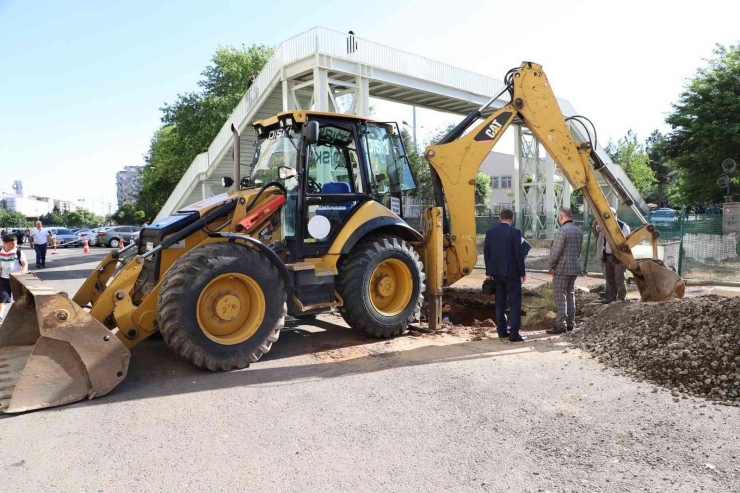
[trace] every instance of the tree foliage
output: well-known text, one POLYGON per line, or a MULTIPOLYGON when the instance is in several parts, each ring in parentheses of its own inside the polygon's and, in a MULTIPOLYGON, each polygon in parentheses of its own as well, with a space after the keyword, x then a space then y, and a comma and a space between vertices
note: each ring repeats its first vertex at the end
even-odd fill
POLYGON ((648 165, 653 171, 655 179, 655 185, 654 190, 651 196, 658 205, 662 207, 668 196, 672 194, 678 172, 674 168, 673 164, 668 157, 666 151, 667 139, 663 134, 655 129, 646 140, 645 147, 648 158, 648 165))
POLYGON ((606 150, 613 162, 622 167, 640 194, 645 197, 650 193, 655 182, 655 174, 649 165, 649 158, 643 145, 638 141, 637 136, 634 131, 629 130, 625 136, 620 139, 615 143, 610 141, 607 146, 606 150))
POLYGON ((203 78, 197 83, 201 90, 178 95, 174 102, 161 108, 163 125, 154 135, 145 158, 145 166, 140 179, 141 189, 137 202, 137 210, 143 211, 146 218, 152 219, 159 211, 195 157, 201 152, 205 152, 251 84, 250 78, 259 73, 274 50, 263 45, 253 45, 247 48, 221 47, 215 53, 210 63, 201 74, 203 78))
POLYGON ((0 208, 0 227, 24 227, 30 224, 30 223, 23 214, 17 211, 13 211, 5 209, 0 208))
POLYGON ((476 175, 475 180, 475 192, 476 202, 482 204, 487 204, 488 200, 491 196, 493 192, 492 183, 492 178, 488 174, 479 171, 476 175))
POLYGON ((412 175, 416 184, 416 188, 409 192, 409 196, 419 198, 423 205, 433 205, 433 190, 431 182, 431 175, 429 165, 425 158, 420 154, 414 145, 413 139, 410 134, 406 129, 401 129, 401 136, 407 155, 412 175))
POLYGON ((44 226, 88 227, 95 227, 103 225, 104 220, 101 216, 97 216, 91 211, 84 209, 73 211, 58 212, 58 209, 47 214, 39 216, 39 219, 44 226))
POLYGON ((723 46, 718 44, 706 66, 699 69, 680 97, 666 121, 673 129, 668 139, 666 148, 667 154, 680 170, 678 187, 685 202, 719 202, 724 194, 715 183, 722 171, 720 165, 725 158, 732 158, 740 162, 740 45, 723 46))
POLYGON ((133 202, 124 202, 120 208, 111 217, 113 221, 120 225, 138 225, 143 223, 146 217, 145 212, 141 210, 137 210, 136 204, 133 202))

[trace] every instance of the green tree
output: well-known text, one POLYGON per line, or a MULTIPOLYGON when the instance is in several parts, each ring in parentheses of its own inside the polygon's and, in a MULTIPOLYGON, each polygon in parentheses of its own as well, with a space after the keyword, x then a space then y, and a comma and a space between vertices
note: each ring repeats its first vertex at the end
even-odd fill
POLYGON ((151 219, 157 214, 196 155, 206 150, 251 84, 251 77, 259 73, 272 54, 273 49, 262 45, 253 45, 247 48, 221 47, 215 53, 210 63, 201 74, 203 78, 198 83, 200 91, 178 95, 174 102, 161 108, 163 126, 153 136, 149 150, 145 157, 145 166, 140 179, 141 189, 137 202, 137 210, 144 211, 145 217, 151 219))
MULTIPOLYGON (((679 171, 678 194, 684 202, 713 202, 722 200, 723 193, 715 183, 721 172, 721 162, 727 158, 740 159, 740 45, 723 46, 718 44, 713 51, 713 57, 707 60, 706 66, 698 69, 696 74, 680 97, 666 121, 672 128, 666 147, 667 153, 679 171)), ((739 182, 740 178, 736 177, 735 183, 739 182)))
POLYGON ((27 226, 28 222, 25 216, 21 213, 17 211, 13 211, 5 209, 0 209, 0 227, 22 227, 27 226))
POLYGON ((610 141, 607 146, 606 151, 614 162, 624 169, 625 172, 637 189, 641 196, 645 197, 649 194, 655 182, 655 174, 648 164, 649 160, 648 156, 642 144, 638 142, 637 135, 630 129, 625 136, 615 143, 610 141))
POLYGON ((145 219, 145 211, 137 210, 135 202, 124 202, 120 208, 111 217, 118 225, 135 225, 143 223, 145 219))
POLYGON ((84 209, 76 211, 66 211, 63 215, 63 220, 65 225, 71 227, 90 227, 97 226, 99 223, 95 215, 91 211, 84 209))
POLYGON ((666 138, 659 130, 654 130, 645 142, 645 147, 648 158, 648 165, 653 171, 655 179, 655 199, 658 204, 662 206, 665 198, 670 192, 667 188, 675 181, 677 171, 673 169, 672 164, 666 153, 666 138))
POLYGON ((39 221, 40 220, 44 226, 66 226, 65 218, 63 214, 59 212, 51 212, 46 214, 39 217, 39 221))
POLYGON ((406 129, 401 129, 401 136, 407 155, 411 172, 417 188, 409 192, 409 196, 415 197, 420 199, 423 205, 428 206, 433 204, 433 189, 431 183, 431 177, 429 165, 425 158, 420 154, 414 145, 413 140, 410 134, 406 129))
POLYGON ((478 172, 475 178, 475 189, 476 203, 483 204, 487 204, 489 199, 493 192, 491 175, 490 176, 483 172, 478 172))

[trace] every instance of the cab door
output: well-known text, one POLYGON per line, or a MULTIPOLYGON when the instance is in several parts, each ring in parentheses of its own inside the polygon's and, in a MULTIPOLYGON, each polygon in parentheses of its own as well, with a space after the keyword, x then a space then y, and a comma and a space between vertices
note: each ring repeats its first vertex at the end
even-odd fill
POLYGON ((357 145, 357 137, 354 124, 337 121, 321 121, 318 143, 307 146, 305 165, 302 171, 303 210, 296 231, 299 258, 320 256, 325 254, 345 223, 363 202, 371 198, 357 145))

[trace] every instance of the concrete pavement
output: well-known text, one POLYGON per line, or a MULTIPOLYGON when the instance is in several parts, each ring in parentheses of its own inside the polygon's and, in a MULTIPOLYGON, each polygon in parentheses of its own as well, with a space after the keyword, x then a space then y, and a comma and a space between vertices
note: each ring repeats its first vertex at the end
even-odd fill
MULTIPOLYGON (((22 415, 0 415, 0 490, 7 492, 70 491, 369 491, 588 491, 740 491, 740 410, 689 398, 674 403, 669 391, 652 392, 654 386, 624 378, 558 339, 534 333, 534 341, 521 346, 493 339, 474 341, 463 335, 403 336, 390 341, 371 341, 351 331, 337 317, 327 316, 313 324, 289 324, 268 356, 248 370, 226 373, 203 372, 176 359, 161 340, 149 340, 134 349, 128 378, 107 397, 22 415)), ((40 276, 72 294, 104 250, 83 257, 80 249, 59 255, 40 276)))

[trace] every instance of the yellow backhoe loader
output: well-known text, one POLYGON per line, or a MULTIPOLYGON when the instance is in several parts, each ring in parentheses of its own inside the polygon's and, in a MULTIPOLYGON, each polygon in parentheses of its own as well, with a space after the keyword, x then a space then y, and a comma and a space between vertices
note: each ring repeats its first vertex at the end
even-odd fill
POLYGON ((286 316, 307 317, 338 307, 349 326, 371 337, 389 337, 402 333, 419 310, 426 293, 431 326, 438 324, 442 289, 472 272, 477 260, 474 209, 475 177, 479 166, 514 119, 528 126, 575 190, 581 190, 616 255, 632 271, 645 302, 683 296, 683 281, 656 259, 636 260, 630 250, 639 243, 651 240, 656 257, 658 232, 647 222, 624 238, 593 173, 598 170, 628 206, 632 201, 588 142, 575 142, 541 66, 527 62, 507 73, 504 90, 464 119, 439 144, 427 147, 425 156, 431 166, 436 206, 425 210, 424 236, 402 220, 401 195, 415 186, 396 123, 375 122, 359 116, 293 110, 253 124, 258 142, 250 176, 239 179, 239 132, 234 128, 234 177, 225 177, 223 185, 234 190, 189 206, 143 229, 137 243, 106 256, 72 299, 41 282, 34 274, 11 275, 11 284, 15 302, 0 329, 0 411, 13 413, 54 406, 108 394, 127 374, 131 347, 158 331, 175 354, 198 367, 214 371, 244 368, 264 355, 278 339, 286 316), (482 113, 508 91, 511 101, 482 119, 482 113))

